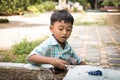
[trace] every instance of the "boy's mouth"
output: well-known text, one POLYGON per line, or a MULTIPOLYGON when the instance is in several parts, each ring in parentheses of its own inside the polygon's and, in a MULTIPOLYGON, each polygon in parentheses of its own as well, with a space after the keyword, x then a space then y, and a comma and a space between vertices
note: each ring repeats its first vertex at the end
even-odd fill
POLYGON ((66 37, 64 36, 61 37, 64 39, 66 39, 66 37))

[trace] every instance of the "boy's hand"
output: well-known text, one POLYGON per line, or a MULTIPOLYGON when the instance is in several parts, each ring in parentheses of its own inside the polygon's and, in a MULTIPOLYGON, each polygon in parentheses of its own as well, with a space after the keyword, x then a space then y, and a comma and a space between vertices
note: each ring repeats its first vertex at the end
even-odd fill
POLYGON ((66 69, 66 66, 64 66, 68 63, 66 61, 59 59, 53 58, 52 57, 50 62, 52 65, 61 69, 66 69))
POLYGON ((83 61, 81 61, 80 65, 88 65, 83 61))

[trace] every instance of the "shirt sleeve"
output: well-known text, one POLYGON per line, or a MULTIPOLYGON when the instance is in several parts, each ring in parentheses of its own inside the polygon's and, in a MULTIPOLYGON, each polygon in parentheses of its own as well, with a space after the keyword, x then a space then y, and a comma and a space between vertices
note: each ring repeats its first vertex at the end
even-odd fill
POLYGON ((71 53, 72 51, 71 57, 75 58, 77 60, 77 64, 80 64, 81 63, 81 59, 75 52, 71 47, 71 53))
POLYGON ((47 52, 47 48, 48 50, 47 46, 42 46, 45 44, 41 44, 39 45, 32 50, 30 54, 29 54, 27 58, 27 62, 32 64, 33 65, 42 65, 40 64, 41 63, 37 64, 33 62, 28 59, 29 57, 36 54, 37 55, 43 55, 44 56, 47 52))
POLYGON ((29 63, 36 66, 37 64, 28 59, 29 57, 35 54, 39 55, 38 54, 40 53, 39 48, 39 46, 38 46, 34 48, 31 52, 26 59, 28 63, 29 63))

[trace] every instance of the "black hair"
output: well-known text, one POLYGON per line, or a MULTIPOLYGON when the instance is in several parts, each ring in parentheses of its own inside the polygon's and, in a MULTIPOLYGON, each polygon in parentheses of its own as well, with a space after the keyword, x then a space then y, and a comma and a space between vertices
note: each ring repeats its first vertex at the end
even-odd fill
POLYGON ((59 21, 59 22, 64 21, 65 23, 68 22, 66 23, 71 23, 73 26, 74 20, 73 16, 67 11, 65 10, 59 10, 57 11, 56 11, 52 14, 50 19, 51 21, 51 25, 55 24, 54 23, 54 22, 59 21))

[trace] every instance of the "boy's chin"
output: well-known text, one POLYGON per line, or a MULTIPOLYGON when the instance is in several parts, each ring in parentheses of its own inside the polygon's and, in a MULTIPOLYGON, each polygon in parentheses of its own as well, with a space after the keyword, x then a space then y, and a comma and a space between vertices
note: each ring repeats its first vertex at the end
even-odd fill
POLYGON ((59 41, 60 44, 62 44, 66 41, 59 41))
POLYGON ((62 40, 61 43, 63 43, 67 40, 62 40))

